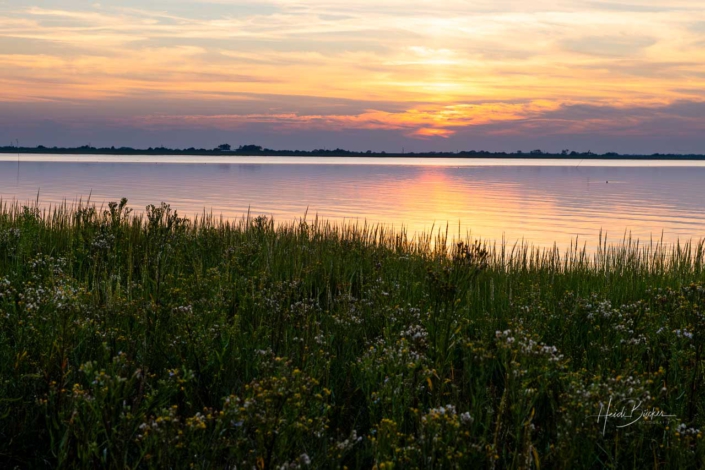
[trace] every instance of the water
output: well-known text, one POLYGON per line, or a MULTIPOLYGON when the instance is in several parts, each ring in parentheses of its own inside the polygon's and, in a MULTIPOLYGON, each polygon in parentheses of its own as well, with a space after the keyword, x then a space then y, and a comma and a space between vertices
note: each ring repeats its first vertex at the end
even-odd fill
POLYGON ((18 169, 17 155, 0 155, 0 197, 5 201, 14 199, 24 202, 38 200, 44 205, 88 199, 99 205, 127 196, 130 206, 139 211, 147 205, 167 201, 183 215, 194 216, 206 211, 232 219, 247 214, 273 216, 277 222, 299 220, 308 210, 308 218, 318 217, 340 221, 365 221, 384 224, 416 233, 450 225, 448 232, 510 242, 524 240, 534 244, 567 246, 575 238, 596 245, 600 229, 607 232, 608 240, 619 241, 627 234, 642 241, 663 238, 667 243, 705 237, 705 162, 564 160, 414 159, 359 158, 72 156, 22 155, 18 169))

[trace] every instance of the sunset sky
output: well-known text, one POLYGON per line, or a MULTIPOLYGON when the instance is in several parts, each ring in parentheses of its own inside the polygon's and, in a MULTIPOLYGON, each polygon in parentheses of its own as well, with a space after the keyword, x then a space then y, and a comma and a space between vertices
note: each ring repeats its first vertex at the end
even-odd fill
POLYGON ((274 148, 336 148, 395 151, 462 150, 580 150, 630 152, 705 153, 705 5, 702 0, 569 1, 565 0, 277 0, 257 2, 230 0, 152 0, 148 1, 0 0, 0 146, 19 140, 20 144, 209 147, 226 142, 236 145, 254 143, 274 148))

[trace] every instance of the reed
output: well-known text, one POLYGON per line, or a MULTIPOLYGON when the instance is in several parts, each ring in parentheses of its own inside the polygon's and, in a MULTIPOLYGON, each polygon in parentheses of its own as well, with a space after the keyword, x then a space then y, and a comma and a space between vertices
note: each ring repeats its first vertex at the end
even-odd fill
POLYGON ((615 468, 632 467, 697 468, 705 465, 703 438, 705 301, 703 241, 670 244, 624 238, 614 245, 602 237, 596 248, 575 240, 567 250, 471 239, 470 235, 451 235, 447 226, 421 236, 362 222, 337 224, 315 218, 283 223, 249 215, 231 222, 207 213, 184 219, 167 205, 151 206, 137 215, 129 210, 125 200, 101 207, 81 202, 41 208, 0 200, 0 463, 21 468, 428 468, 615 468), (641 402, 639 410, 659 409, 670 416, 618 428, 629 421, 596 419, 611 398, 614 406, 641 402))

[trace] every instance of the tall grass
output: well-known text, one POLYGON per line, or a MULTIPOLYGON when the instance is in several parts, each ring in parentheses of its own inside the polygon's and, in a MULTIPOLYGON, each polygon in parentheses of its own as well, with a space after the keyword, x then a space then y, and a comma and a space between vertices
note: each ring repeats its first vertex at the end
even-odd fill
POLYGON ((617 468, 630 467, 699 468, 705 464, 703 440, 703 363, 705 295, 702 242, 670 245, 626 239, 589 250, 577 240, 566 250, 453 238, 444 230, 419 236, 363 223, 335 224, 315 219, 279 225, 261 216, 226 222, 207 214, 187 220, 162 203, 134 216, 123 201, 102 208, 86 205, 43 208, 0 202, 0 464, 25 468, 460 468, 617 468), (670 415, 619 428, 630 420, 596 418, 612 398, 613 407, 656 409, 670 415))

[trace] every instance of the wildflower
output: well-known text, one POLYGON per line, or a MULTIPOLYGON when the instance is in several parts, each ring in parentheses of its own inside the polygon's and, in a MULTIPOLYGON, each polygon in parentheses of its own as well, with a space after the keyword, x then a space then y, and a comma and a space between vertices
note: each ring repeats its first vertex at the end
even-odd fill
POLYGON ((465 412, 460 415, 460 419, 462 423, 466 425, 471 424, 474 420, 470 414, 469 412, 465 412))

